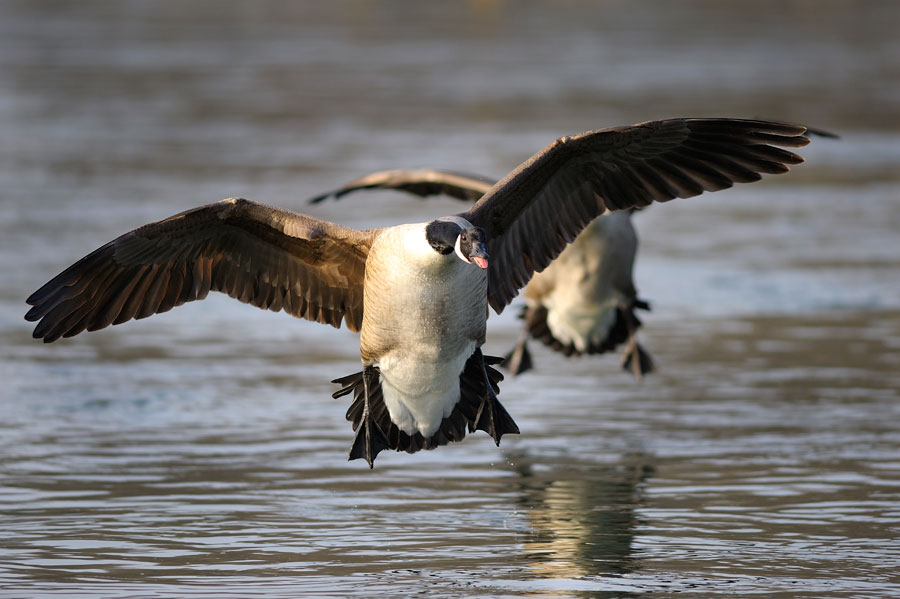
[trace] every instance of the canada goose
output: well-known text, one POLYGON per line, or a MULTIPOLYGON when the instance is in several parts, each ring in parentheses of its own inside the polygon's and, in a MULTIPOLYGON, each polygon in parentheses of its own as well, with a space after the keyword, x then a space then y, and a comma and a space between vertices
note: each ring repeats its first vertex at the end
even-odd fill
MULTIPOLYGON (((535 273, 523 292, 527 303, 521 315, 525 323, 522 334, 513 350, 506 356, 502 365, 516 376, 532 368, 532 360, 526 341, 530 335, 566 356, 605 353, 627 342, 621 361, 622 367, 639 379, 654 368, 650 354, 637 342, 636 331, 642 324, 635 314, 635 309, 649 310, 649 304, 637 297, 632 275, 637 248, 637 236, 631 221, 632 210, 602 213, 584 229, 545 270, 535 273)), ((395 169, 370 173, 349 182, 337 189, 314 197, 309 203, 319 203, 330 197, 338 198, 356 191, 371 189, 390 189, 403 191, 423 197, 441 194, 464 200, 477 200, 493 186, 495 181, 481 176, 434 169, 403 170, 395 169)))
POLYGON ((203 298, 214 289, 256 306, 339 327, 342 321, 359 334, 363 371, 335 380, 343 386, 334 396, 355 395, 347 414, 356 432, 349 459, 364 458, 371 468, 379 451, 389 448, 412 452, 461 440, 468 431, 485 430, 498 445, 503 434, 519 432, 515 423, 496 398, 500 373, 491 367, 499 360, 482 356, 488 305, 499 313, 538 270, 544 269, 589 222, 606 210, 624 210, 761 179, 760 173, 783 173, 803 158, 778 146, 800 148, 808 143, 803 126, 734 119, 670 119, 561 137, 513 170, 467 211, 426 222, 360 231, 300 214, 235 198, 195 208, 126 233, 82 258, 30 295, 27 321, 39 321, 32 335, 47 342, 166 311, 182 303, 203 298))

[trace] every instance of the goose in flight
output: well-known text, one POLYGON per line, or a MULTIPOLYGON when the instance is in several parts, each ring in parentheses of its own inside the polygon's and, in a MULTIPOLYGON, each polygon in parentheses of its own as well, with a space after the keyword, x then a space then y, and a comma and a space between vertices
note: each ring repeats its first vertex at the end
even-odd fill
POLYGON ((763 173, 782 173, 804 160, 789 150, 807 145, 803 126, 763 121, 713 118, 663 120, 560 137, 505 176, 465 212, 424 222, 361 231, 297 213, 235 198, 195 208, 133 230, 96 249, 47 282, 28 298, 27 321, 37 322, 32 336, 47 342, 166 311, 216 290, 255 306, 359 332, 363 371, 334 380, 343 386, 334 396, 353 395, 347 414, 355 432, 349 459, 364 458, 371 467, 380 450, 389 449, 412 452, 461 440, 469 432, 485 430, 498 445, 503 434, 518 433, 518 427, 498 400, 500 373, 492 367, 500 360, 481 354, 489 305, 499 314, 537 270, 543 270, 598 214, 729 188, 733 183, 758 181, 763 173))
MULTIPOLYGON (((636 331, 642 325, 635 313, 636 309, 649 310, 649 303, 637 297, 632 274, 637 248, 637 236, 631 221, 632 210, 601 213, 545 270, 535 273, 523 292, 527 302, 521 314, 524 324, 522 333, 513 350, 505 357, 502 365, 516 376, 532 368, 532 359, 526 343, 529 335, 566 356, 606 353, 626 342, 621 362, 623 368, 639 379, 654 368, 650 354, 637 342, 636 331)), ((422 197, 444 195, 463 200, 475 201, 489 191, 496 181, 482 176, 435 169, 394 169, 370 173, 349 182, 337 189, 311 198, 309 203, 318 203, 332 197, 336 199, 360 190, 379 189, 399 190, 422 197)))

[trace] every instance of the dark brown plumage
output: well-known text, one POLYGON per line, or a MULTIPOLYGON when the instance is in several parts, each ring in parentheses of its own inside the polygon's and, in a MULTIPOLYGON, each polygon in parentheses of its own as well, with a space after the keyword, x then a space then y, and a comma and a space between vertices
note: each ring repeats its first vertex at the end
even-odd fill
POLYGON ((138 228, 110 242, 73 264, 32 294, 26 301, 33 306, 24 317, 30 321, 40 320, 33 335, 47 342, 66 337, 166 311, 185 302, 204 299, 209 291, 219 291, 263 309, 286 312, 294 316, 339 327, 342 319, 350 330, 358 331, 362 321, 363 297, 361 283, 369 248, 378 230, 359 231, 287 211, 236 198, 193 209, 138 228))

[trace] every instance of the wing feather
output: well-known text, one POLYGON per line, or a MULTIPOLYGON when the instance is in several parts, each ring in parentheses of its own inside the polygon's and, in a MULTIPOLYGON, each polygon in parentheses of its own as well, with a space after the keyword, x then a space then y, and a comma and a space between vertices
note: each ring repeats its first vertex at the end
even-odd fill
POLYGON ((26 300, 32 306, 25 319, 38 322, 32 335, 47 342, 166 311, 190 301, 204 299, 210 291, 219 291, 263 309, 283 310, 295 316, 339 327, 342 321, 353 331, 358 331, 362 321, 364 265, 371 243, 380 230, 358 231, 299 214, 239 199, 231 199, 193 209, 131 231, 90 253, 42 286, 26 300))
POLYGON ((673 119, 593 131, 556 140, 502 179, 462 216, 486 231, 490 256, 488 302, 499 313, 531 278, 534 272, 544 269, 593 218, 608 210, 625 210, 730 187, 759 180, 762 174, 778 174, 803 161, 800 156, 782 148, 800 148, 809 142, 803 126, 766 121, 735 119, 673 119))
POLYGON ((494 185, 495 181, 479 175, 464 174, 451 171, 432 169, 418 169, 414 170, 394 169, 374 172, 350 181, 338 189, 317 196, 309 200, 310 203, 319 203, 331 197, 338 199, 350 193, 368 189, 388 189, 402 191, 422 197, 437 195, 445 195, 461 200, 476 201, 494 185))

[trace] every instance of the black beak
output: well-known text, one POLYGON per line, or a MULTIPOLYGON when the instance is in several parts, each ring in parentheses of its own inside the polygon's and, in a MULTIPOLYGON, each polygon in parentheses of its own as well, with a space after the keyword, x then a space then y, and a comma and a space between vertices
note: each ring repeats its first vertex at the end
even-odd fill
POLYGON ((480 241, 472 243, 471 251, 469 253, 469 258, 482 269, 486 269, 488 266, 488 261, 489 255, 486 247, 484 243, 480 241))

